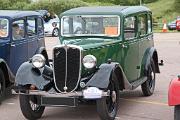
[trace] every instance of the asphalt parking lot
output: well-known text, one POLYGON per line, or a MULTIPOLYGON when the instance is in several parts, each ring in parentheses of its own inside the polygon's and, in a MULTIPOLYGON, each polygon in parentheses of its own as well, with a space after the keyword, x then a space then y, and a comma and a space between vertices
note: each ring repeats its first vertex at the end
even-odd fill
MULTIPOLYGON (((133 91, 126 91, 121 93, 121 97, 120 101, 119 110, 116 120, 173 120, 173 107, 169 107, 167 104, 168 90, 168 86, 172 78, 176 78, 179 73, 180 75, 180 33, 155 33, 154 36, 155 42, 155 46, 159 54, 159 60, 164 59, 164 66, 160 67, 161 74, 157 74, 156 79, 156 87, 155 92, 152 96, 148 97, 143 97, 140 87, 133 91)), ((43 115, 42 120, 93 120, 100 120, 96 112, 96 107, 93 103, 89 105, 81 105, 77 108, 67 108, 51 107, 47 107, 43 115)), ((19 105, 18 96, 10 96, 4 100, 0 106, 0 116, 1 114, 0 120, 23 120, 25 119, 22 114, 19 105)), ((58 38, 46 37, 46 46, 51 59, 51 50, 53 45, 59 44, 58 38)))

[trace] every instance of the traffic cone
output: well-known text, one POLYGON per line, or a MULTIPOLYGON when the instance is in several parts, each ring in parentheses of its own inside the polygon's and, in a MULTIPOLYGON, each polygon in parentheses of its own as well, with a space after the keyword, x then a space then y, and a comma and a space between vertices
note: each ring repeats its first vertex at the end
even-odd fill
POLYGON ((165 32, 163 33, 167 32, 167 25, 165 21, 163 27, 162 32, 165 32))

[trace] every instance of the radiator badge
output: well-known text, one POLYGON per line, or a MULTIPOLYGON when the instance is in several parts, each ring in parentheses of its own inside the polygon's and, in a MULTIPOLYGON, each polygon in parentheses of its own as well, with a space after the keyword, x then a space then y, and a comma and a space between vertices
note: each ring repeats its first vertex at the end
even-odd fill
POLYGON ((63 88, 65 92, 66 91, 67 91, 68 88, 66 86, 63 88))
POLYGON ((59 50, 56 54, 55 52, 56 57, 59 57, 57 56, 61 53, 60 52, 59 50))

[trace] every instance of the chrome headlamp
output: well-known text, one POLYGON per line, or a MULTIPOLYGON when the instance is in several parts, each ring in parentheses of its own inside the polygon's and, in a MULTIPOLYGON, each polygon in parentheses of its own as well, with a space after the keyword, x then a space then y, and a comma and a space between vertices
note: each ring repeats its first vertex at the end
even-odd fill
POLYGON ((86 55, 83 59, 83 64, 85 68, 90 69, 95 67, 96 65, 96 61, 97 63, 96 57, 92 55, 86 55))
POLYGON ((45 61, 46 61, 45 57, 41 54, 37 54, 33 56, 32 59, 32 65, 36 68, 41 68, 45 66, 45 61))

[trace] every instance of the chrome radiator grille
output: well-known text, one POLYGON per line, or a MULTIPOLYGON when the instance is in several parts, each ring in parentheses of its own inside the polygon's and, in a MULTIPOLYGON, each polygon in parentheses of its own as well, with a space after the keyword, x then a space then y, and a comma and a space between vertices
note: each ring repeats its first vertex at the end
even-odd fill
POLYGON ((80 48, 76 46, 69 45, 65 45, 63 46, 59 46, 54 48, 53 53, 53 58, 54 76, 54 80, 56 88, 59 92, 71 92, 75 90, 76 89, 79 82, 81 69, 81 48, 80 48))

